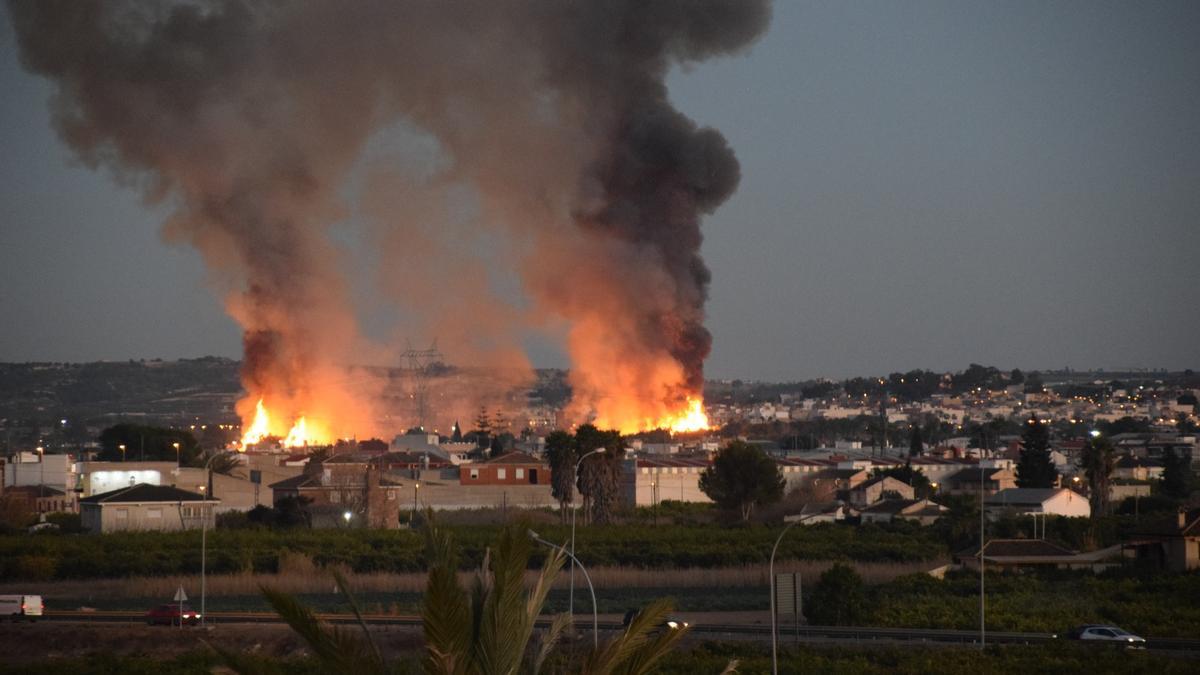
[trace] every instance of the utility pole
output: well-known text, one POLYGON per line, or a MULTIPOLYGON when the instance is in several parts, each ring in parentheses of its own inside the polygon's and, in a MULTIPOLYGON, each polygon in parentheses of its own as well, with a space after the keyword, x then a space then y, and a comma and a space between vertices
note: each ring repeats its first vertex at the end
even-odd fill
POLYGON ((437 347, 436 337, 428 349, 421 350, 415 349, 409 344, 407 349, 399 356, 407 362, 401 368, 411 379, 412 393, 418 427, 424 428, 426 422, 427 406, 426 400, 429 374, 432 364, 444 361, 444 357, 437 347))
POLYGON ((979 565, 980 569, 980 598, 979 602, 980 624, 980 640, 981 650, 985 649, 986 645, 985 612, 985 579, 984 572, 985 562, 984 558, 985 536, 984 480, 984 467, 980 466, 980 539, 979 565))

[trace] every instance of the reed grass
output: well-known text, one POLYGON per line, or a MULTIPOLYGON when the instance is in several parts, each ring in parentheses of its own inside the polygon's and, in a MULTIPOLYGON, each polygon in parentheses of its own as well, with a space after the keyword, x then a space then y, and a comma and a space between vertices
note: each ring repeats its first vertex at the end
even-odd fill
MULTIPOLYGON (((768 566, 763 564, 710 568, 650 569, 621 566, 600 566, 587 568, 593 582, 598 589, 643 588, 694 588, 761 587, 769 584, 768 566)), ((35 582, 12 582, 0 584, 0 593, 35 592, 50 598, 99 599, 130 597, 171 597, 180 585, 193 594, 199 587, 199 575, 165 575, 167 576, 35 582)), ((271 574, 245 572, 207 576, 206 584, 208 596, 243 596, 260 594, 260 587, 269 587, 293 594, 334 592, 332 569, 318 565, 308 555, 288 551, 281 554, 279 572, 271 574)), ((364 594, 386 592, 421 592, 426 587, 425 573, 355 573, 339 567, 354 592, 364 594)), ((850 563, 868 584, 884 583, 904 575, 925 572, 944 563, 940 561, 919 562, 866 562, 850 563)), ((804 578, 815 579, 836 561, 787 560, 776 565, 776 572, 800 572, 804 578)), ((569 584, 568 574, 561 573, 554 586, 563 589, 569 584)), ((462 572, 464 585, 471 576, 471 572, 462 572)))

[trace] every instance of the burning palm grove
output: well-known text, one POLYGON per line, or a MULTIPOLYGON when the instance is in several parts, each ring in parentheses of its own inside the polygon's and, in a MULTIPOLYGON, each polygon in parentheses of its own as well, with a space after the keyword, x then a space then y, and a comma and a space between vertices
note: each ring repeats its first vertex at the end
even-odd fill
POLYGON ((572 396, 562 419, 630 432, 656 428, 705 429, 703 367, 712 339, 704 324, 709 272, 701 255, 701 219, 729 198, 739 182, 739 165, 721 133, 698 125, 671 104, 664 78, 672 68, 745 49, 765 29, 770 13, 764 1, 664 2, 329 2, 9 0, 23 66, 56 84, 53 111, 57 131, 85 165, 105 169, 168 214, 162 229, 166 241, 194 246, 207 265, 210 283, 244 332, 243 397, 237 405, 247 443, 272 435, 293 446, 394 431, 380 428, 383 385, 357 364, 395 361, 399 341, 378 334, 437 336, 456 359, 517 373, 532 372, 523 346, 533 334, 559 342, 569 358, 572 396), (366 330, 367 317, 394 316, 390 330, 366 330))

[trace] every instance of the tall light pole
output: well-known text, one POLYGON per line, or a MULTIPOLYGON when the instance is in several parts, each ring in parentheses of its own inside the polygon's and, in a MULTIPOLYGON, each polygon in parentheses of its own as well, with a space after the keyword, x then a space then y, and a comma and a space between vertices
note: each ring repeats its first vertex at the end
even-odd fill
POLYGON ((419 482, 414 482, 414 495, 413 508, 412 515, 410 519, 410 527, 415 526, 415 519, 418 508, 418 493, 420 486, 419 482))
MULTIPOLYGON (((35 448, 39 455, 39 468, 40 472, 39 483, 39 497, 44 497, 44 447, 40 445, 35 448)), ((42 505, 38 504, 39 512, 42 505)))
POLYGON ((208 488, 211 483, 211 461, 223 453, 213 453, 205 463, 204 467, 205 473, 205 485, 201 486, 202 502, 201 512, 202 526, 202 554, 201 577, 201 626, 205 625, 207 617, 206 606, 206 544, 207 522, 209 513, 207 503, 209 496, 208 488))
POLYGON ((121 453, 121 461, 125 463, 126 453, 126 444, 119 444, 118 447, 121 453))
POLYGON ((986 645, 985 614, 985 579, 984 575, 985 559, 985 529, 984 468, 980 466, 980 541, 979 563, 980 569, 980 595, 979 602, 980 624, 980 638, 981 650, 985 649, 986 645))
POLYGON ((771 626, 772 648, 772 675, 777 675, 778 671, 777 656, 777 631, 776 598, 774 567, 775 556, 779 545, 787 531, 794 526, 816 514, 811 515, 789 522, 778 536, 773 546, 769 561, 771 626))
MULTIPOLYGON (((574 573, 577 559, 575 556, 575 550, 576 507, 573 500, 572 504, 571 519, 571 548, 570 555, 572 562, 570 576, 569 607, 569 614, 573 620, 574 573)), ((582 463, 587 457, 592 455, 605 452, 607 448, 601 447, 584 454, 574 465, 572 487, 577 493, 578 489, 578 482, 579 470, 582 463)))
POLYGON ((177 468, 181 467, 181 454, 180 450, 181 446, 179 442, 173 442, 172 445, 176 452, 177 456, 177 468))
POLYGON ((572 559, 573 565, 578 564, 583 573, 588 584, 591 595, 593 606, 593 635, 594 649, 598 647, 598 608, 594 588, 586 569, 571 552, 567 552, 564 547, 554 544, 539 537, 536 532, 529 530, 528 533, 531 539, 542 544, 558 550, 564 553, 572 559))

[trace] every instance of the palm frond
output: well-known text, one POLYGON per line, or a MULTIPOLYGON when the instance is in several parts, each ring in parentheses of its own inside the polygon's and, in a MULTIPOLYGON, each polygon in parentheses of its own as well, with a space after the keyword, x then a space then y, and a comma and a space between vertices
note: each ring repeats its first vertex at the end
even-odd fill
POLYGON ((352 672, 358 675, 382 674, 386 671, 375 658, 369 646, 357 635, 320 621, 312 609, 300 603, 294 596, 263 587, 263 595, 276 612, 310 647, 325 669, 334 672, 352 672))
POLYGON ((550 625, 538 640, 537 648, 530 659, 525 671, 530 675, 536 675, 541 672, 547 658, 557 646, 566 630, 572 626, 572 618, 570 614, 564 612, 554 616, 550 625))
POLYGON ((472 614, 468 596, 459 584, 457 572, 458 556, 451 536, 438 527, 430 510, 426 515, 426 538, 429 573, 422 608, 422 619, 427 649, 425 664, 426 672, 450 675, 466 672, 472 639, 472 614))
POLYGON ((529 616, 525 600, 524 577, 531 552, 531 544, 523 527, 508 526, 501 530, 495 556, 490 556, 490 575, 483 573, 491 580, 482 604, 476 651, 479 667, 483 672, 504 675, 518 672, 533 628, 533 617, 529 616))
POLYGON ((382 671, 386 669, 386 665, 379 648, 372 634, 363 617, 357 602, 350 590, 344 576, 335 567, 333 574, 337 587, 346 598, 359 625, 362 630, 365 642, 370 646, 378 668, 382 671))
POLYGON ((653 602, 634 617, 626 631, 589 655, 584 665, 584 672, 590 675, 630 675, 650 672, 655 663, 669 652, 688 632, 689 628, 668 629, 661 626, 667 619, 672 607, 670 600, 662 599, 653 602))

